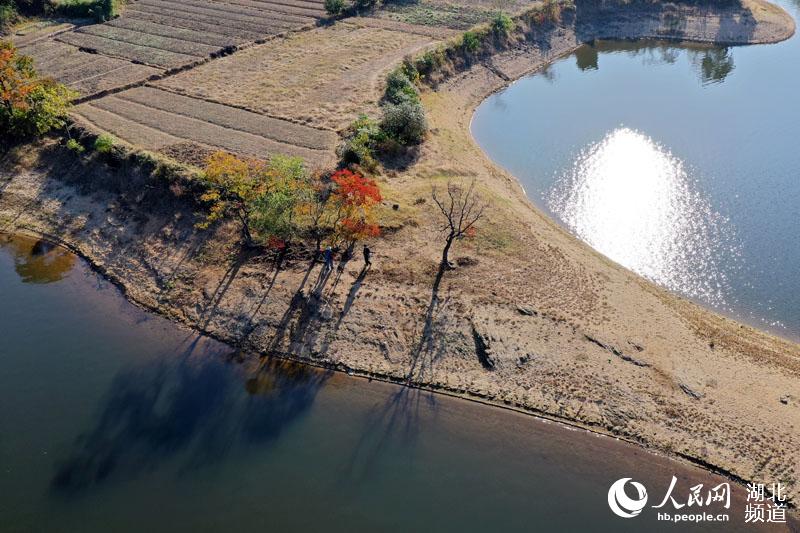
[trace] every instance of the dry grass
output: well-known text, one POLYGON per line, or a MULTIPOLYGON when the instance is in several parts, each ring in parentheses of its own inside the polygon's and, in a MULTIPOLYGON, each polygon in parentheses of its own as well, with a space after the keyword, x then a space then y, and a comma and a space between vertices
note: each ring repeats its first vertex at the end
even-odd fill
POLYGON ((343 128, 360 113, 374 112, 382 91, 385 74, 405 55, 420 49, 433 42, 433 38, 377 28, 363 28, 344 23, 338 23, 332 26, 299 33, 245 50, 161 81, 159 85, 186 94, 243 107, 258 112, 315 126, 337 130, 343 128))

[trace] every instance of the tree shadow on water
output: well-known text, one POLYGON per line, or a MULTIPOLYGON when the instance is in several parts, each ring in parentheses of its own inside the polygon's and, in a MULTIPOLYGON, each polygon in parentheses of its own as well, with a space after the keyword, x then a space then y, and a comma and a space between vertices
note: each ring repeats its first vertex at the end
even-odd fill
MULTIPOLYGON (((105 482, 124 480, 164 466, 168 462, 177 464, 179 473, 223 460, 234 449, 249 445, 264 445, 279 438, 284 429, 308 412, 329 374, 315 369, 271 361, 265 362, 255 374, 244 376, 241 368, 223 358, 202 354, 198 357, 165 358, 123 371, 117 375, 101 405, 93 425, 77 439, 71 452, 58 464, 51 482, 52 490, 65 494, 75 494, 105 482)), ((196 349, 193 343, 188 351, 196 349)))
POLYGON ((400 452, 406 452, 406 457, 410 457, 417 442, 423 425, 422 420, 428 410, 435 415, 437 407, 435 393, 405 386, 401 386, 381 404, 372 409, 367 415, 359 440, 353 448, 353 452, 343 469, 343 482, 347 483, 364 480, 379 467, 381 456, 390 452, 393 446, 400 452))

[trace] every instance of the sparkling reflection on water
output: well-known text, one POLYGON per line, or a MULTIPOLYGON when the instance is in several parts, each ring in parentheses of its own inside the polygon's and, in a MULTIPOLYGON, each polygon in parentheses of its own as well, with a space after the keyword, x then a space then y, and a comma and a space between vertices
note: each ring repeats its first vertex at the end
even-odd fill
POLYGON ((687 165, 647 135, 627 127, 618 127, 597 142, 582 150, 571 166, 561 173, 546 199, 548 207, 578 236, 604 255, 653 281, 683 294, 724 308, 731 304, 725 297, 730 293, 726 274, 736 262, 737 254, 733 232, 727 219, 714 210, 707 198, 697 187, 687 165))

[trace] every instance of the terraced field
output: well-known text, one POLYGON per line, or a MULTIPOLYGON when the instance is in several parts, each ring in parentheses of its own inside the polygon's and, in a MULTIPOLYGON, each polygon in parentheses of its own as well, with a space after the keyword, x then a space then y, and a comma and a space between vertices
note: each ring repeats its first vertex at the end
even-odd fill
POLYGON ((279 153, 302 157, 310 168, 323 168, 334 163, 334 147, 339 139, 336 133, 286 121, 230 106, 176 94, 152 87, 139 87, 79 105, 74 112, 76 119, 93 130, 109 133, 132 144, 149 150, 161 152, 186 162, 198 164, 210 153, 220 149, 262 159, 270 154, 279 153))
POLYGON ((293 34, 281 39, 250 48, 159 81, 155 85, 177 93, 228 104, 291 121, 333 131, 342 129, 360 113, 375 111, 386 73, 405 56, 434 43, 436 39, 431 36, 376 27, 365 27, 350 23, 349 19, 331 26, 293 34))
POLYGON ((110 90, 116 90, 162 76, 173 70, 186 68, 230 51, 235 47, 265 40, 271 36, 312 26, 325 15, 322 1, 312 0, 133 0, 125 6, 122 16, 107 23, 63 28, 39 39, 24 38, 19 43, 22 53, 32 56, 39 71, 66 84, 86 98, 110 90))
MULTIPOLYGON (((262 159, 276 153, 301 156, 311 168, 334 165, 339 134, 360 112, 377 115, 386 73, 403 58, 458 33, 457 26, 396 16, 395 11, 379 11, 323 26, 316 23, 325 16, 322 0, 130 0, 121 16, 107 23, 74 27, 62 26, 42 37, 28 36, 19 44, 23 53, 33 56, 38 70, 78 90, 83 97, 73 112, 76 122, 98 133, 108 133, 134 146, 162 153, 191 164, 201 164, 210 153, 219 149, 262 159)), ((464 0, 463 21, 476 12, 487 13, 480 0, 464 0)), ((418 9, 420 5, 393 4, 389 9, 418 9)))
POLYGON ((384 4, 381 10, 376 10, 370 17, 381 21, 392 22, 434 28, 444 28, 463 31, 477 24, 488 22, 500 10, 509 13, 515 13, 536 3, 535 1, 524 0, 400 0, 384 4))

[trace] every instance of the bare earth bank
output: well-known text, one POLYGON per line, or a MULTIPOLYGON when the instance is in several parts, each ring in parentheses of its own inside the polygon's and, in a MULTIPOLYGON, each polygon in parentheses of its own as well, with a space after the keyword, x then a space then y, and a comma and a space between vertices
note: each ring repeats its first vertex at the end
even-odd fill
POLYGON ((387 173, 387 202, 398 206, 387 238, 375 243, 376 266, 363 277, 358 259, 326 280, 319 278, 320 266, 295 257, 278 272, 269 258, 238 254, 233 227, 220 227, 212 233, 194 230, 193 205, 125 167, 100 170, 49 142, 10 153, 0 166, 0 231, 29 231, 52 236, 77 251, 123 288, 131 300, 252 352, 281 355, 380 378, 402 381, 513 407, 617 436, 727 472, 739 479, 786 483, 796 493, 800 450, 800 347, 714 314, 663 291, 587 248, 531 206, 515 179, 488 161, 468 133, 472 112, 485 96, 596 36, 621 38, 660 37, 732 43, 771 42, 790 37, 795 25, 785 12, 759 0, 746 0, 746 10, 691 10, 677 26, 674 15, 650 9, 644 0, 633 2, 629 11, 581 6, 558 27, 454 76, 423 96, 433 131, 416 164, 407 171, 387 173), (474 242, 459 243, 454 255, 460 267, 446 274, 436 293, 431 290, 440 252, 429 198, 431 183, 444 183, 446 177, 476 177, 492 204, 491 216, 474 242))

